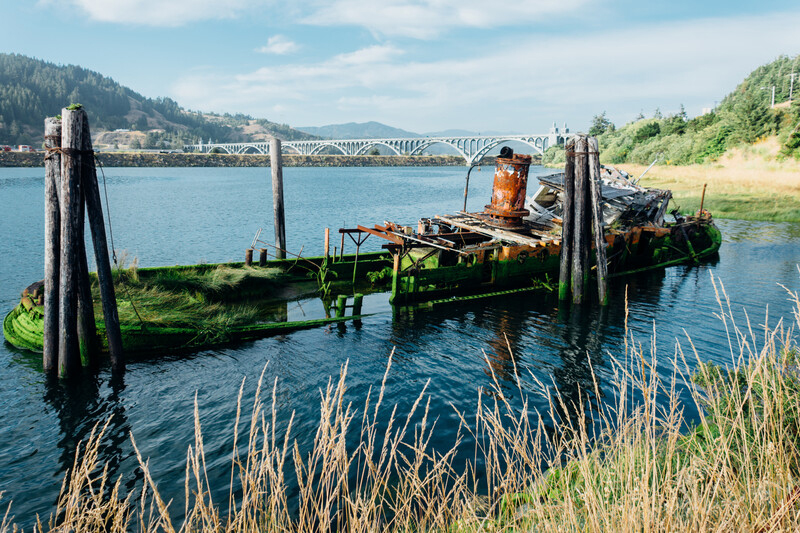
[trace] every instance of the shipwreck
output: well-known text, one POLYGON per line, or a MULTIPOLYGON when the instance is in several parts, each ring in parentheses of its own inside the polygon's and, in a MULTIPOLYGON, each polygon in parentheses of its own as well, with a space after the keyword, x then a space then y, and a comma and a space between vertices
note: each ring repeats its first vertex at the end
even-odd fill
MULTIPOLYGON (((462 211, 423 218, 411 226, 389 221, 377 224, 338 229, 343 246, 331 255, 327 230, 324 256, 269 259, 264 248, 256 262, 252 258, 258 235, 243 262, 154 268, 117 268, 113 275, 122 347, 128 353, 197 348, 363 318, 361 307, 364 293, 388 293, 391 304, 398 307, 424 305, 442 299, 486 297, 513 291, 532 291, 559 281, 561 298, 588 302, 584 289, 594 282, 603 287, 607 278, 685 263, 700 262, 718 252, 722 236, 705 209, 686 217, 670 209, 671 191, 642 187, 626 173, 601 165, 585 140, 583 145, 568 145, 570 158, 564 171, 540 177, 528 195, 529 157, 504 148, 496 162, 492 195, 484 210, 477 212, 462 211), (303 320, 291 320, 287 312, 287 302, 320 301, 325 315, 303 320), (380 251, 361 252, 361 245, 371 235, 385 240, 380 251), (355 244, 355 253, 344 254, 346 236, 355 244)), ((6 341, 21 349, 42 352, 47 287, 39 281, 23 291, 19 304, 4 318, 3 331, 6 341)), ((110 351, 97 276, 91 273, 93 327, 84 350, 110 351)))

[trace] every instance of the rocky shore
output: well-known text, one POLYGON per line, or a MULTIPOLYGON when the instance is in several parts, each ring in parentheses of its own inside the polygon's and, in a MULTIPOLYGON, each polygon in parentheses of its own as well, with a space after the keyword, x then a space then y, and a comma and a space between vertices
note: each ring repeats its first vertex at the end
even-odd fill
MULTIPOLYGON (((252 154, 208 154, 186 153, 111 152, 98 152, 97 157, 101 164, 108 167, 268 167, 271 161, 268 155, 252 154)), ((283 165, 289 167, 361 167, 384 166, 459 166, 465 164, 464 159, 458 156, 355 156, 333 155, 283 155, 283 165)), ((44 167, 44 152, 0 152, 0 167, 44 167)))

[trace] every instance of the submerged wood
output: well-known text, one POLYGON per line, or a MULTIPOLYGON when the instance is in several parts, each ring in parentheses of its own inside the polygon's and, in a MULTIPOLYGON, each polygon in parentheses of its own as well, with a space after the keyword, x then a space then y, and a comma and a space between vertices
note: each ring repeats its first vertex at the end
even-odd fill
POLYGON ((53 373, 58 368, 59 312, 59 301, 60 227, 60 213, 59 196, 61 168, 61 157, 59 152, 53 149, 59 149, 61 145, 61 120, 52 117, 45 119, 45 147, 48 151, 45 157, 45 214, 44 291, 43 340, 43 368, 46 373, 53 373))
POLYGON ((80 360, 77 330, 77 313, 80 239, 84 238, 80 232, 81 172, 84 122, 86 118, 84 110, 71 110, 66 108, 62 110, 61 206, 61 239, 59 293, 59 350, 58 367, 59 375, 63 377, 76 373, 80 367, 80 360))
MULTIPOLYGON (((112 367, 115 371, 124 369, 125 364, 122 339, 114 285, 109 256, 104 219, 94 159, 91 155, 86 155, 81 175, 84 186, 86 207, 92 238, 97 268, 98 281, 102 304, 107 339, 112 367)), ((85 116, 85 111, 79 110, 84 116, 84 131, 82 147, 86 154, 92 154, 92 145, 88 120, 85 116)))

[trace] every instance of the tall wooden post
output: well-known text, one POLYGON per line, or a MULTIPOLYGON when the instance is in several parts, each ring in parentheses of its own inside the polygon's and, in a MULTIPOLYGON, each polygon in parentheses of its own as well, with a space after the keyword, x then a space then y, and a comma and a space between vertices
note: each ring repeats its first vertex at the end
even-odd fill
POLYGON ((563 197, 562 230, 560 263, 559 280, 559 300, 566 300, 569 296, 572 257, 573 209, 574 185, 574 158, 575 142, 573 138, 567 141, 565 148, 566 156, 563 197))
POLYGON ((608 304, 608 297, 606 244, 602 208, 603 204, 600 173, 599 154, 599 145, 596 137, 589 137, 588 142, 588 156, 591 191, 593 231, 595 240, 596 264, 599 303, 604 306, 608 304))
POLYGON ((330 245, 330 228, 326 227, 324 235, 325 235, 324 242, 324 255, 325 259, 329 259, 330 245))
POLYGON ((79 109, 73 113, 79 113, 83 116, 84 132, 81 145, 85 154, 85 158, 82 175, 82 181, 84 185, 86 207, 97 267, 98 280, 103 310, 110 357, 113 370, 118 371, 123 370, 125 366, 121 333, 115 293, 104 224, 102 207, 94 160, 92 153, 92 145, 88 120, 84 109, 79 109))
MULTIPOLYGON (((80 237, 78 244, 78 311, 77 330, 80 356, 83 365, 94 366, 98 363, 97 358, 97 334, 88 265, 84 235, 85 221, 85 204, 82 198, 80 206, 80 213, 79 217, 80 223, 79 231, 80 237)), ((85 181, 82 177, 82 197, 85 192, 85 181)), ((84 151, 84 163, 90 156, 84 151)))
MULTIPOLYGON (((58 368, 59 338, 59 288, 60 242, 60 214, 59 197, 61 166, 61 154, 56 151, 49 151, 45 157, 45 239, 44 262, 45 273, 44 282, 43 350, 43 368, 46 373, 52 373, 58 368)), ((53 117, 45 119, 45 149, 61 149, 61 120, 53 117)))
POLYGON ((282 163, 281 144, 280 139, 273 137, 270 142, 270 160, 272 181, 273 203, 276 245, 277 249, 276 256, 279 259, 285 259, 286 242, 285 231, 285 220, 283 190, 282 163))
POLYGON ((81 110, 72 110, 64 108, 62 112, 61 205, 61 236, 59 294, 59 350, 58 365, 60 377, 74 374, 80 368, 80 359, 77 332, 77 295, 79 271, 78 267, 79 261, 78 256, 80 249, 79 241, 83 236, 80 232, 81 175, 83 139, 83 128, 86 114, 81 110))
POLYGON ((585 136, 579 136, 575 144, 575 179, 574 202, 573 247, 572 273, 571 278, 573 303, 579 304, 583 302, 584 289, 587 279, 588 245, 588 236, 586 232, 587 208, 587 169, 586 160, 587 144, 585 136))

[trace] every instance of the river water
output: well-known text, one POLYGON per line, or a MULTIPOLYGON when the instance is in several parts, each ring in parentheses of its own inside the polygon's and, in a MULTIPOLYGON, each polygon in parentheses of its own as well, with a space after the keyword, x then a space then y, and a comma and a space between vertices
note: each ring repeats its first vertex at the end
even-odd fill
MULTIPOLYGON (((611 356, 624 353, 625 291, 628 299, 630 329, 647 348, 655 328, 660 367, 668 378, 676 340, 691 337, 702 359, 726 363, 732 362, 724 325, 718 319, 712 276, 723 283, 737 319, 742 325, 748 315, 755 329, 766 320, 791 319, 791 306, 784 288, 800 290, 800 224, 720 221, 724 242, 718 258, 698 266, 681 266, 612 281, 609 308, 560 309, 552 296, 531 293, 449 305, 409 315, 393 314, 385 293, 366 297, 364 311, 374 313, 359 326, 316 328, 193 354, 166 354, 130 362, 123 377, 113 380, 107 367, 74 383, 49 383, 42 377, 40 357, 0 343, 0 489, 20 524, 29 529, 37 513, 45 517, 52 512, 65 470, 72 464, 75 448, 97 422, 114 415, 100 455, 115 476, 122 476, 125 490, 135 490, 140 480, 129 436, 132 432, 166 499, 176 498, 176 514, 181 514, 186 450, 193 438, 193 403, 196 395, 202 420, 211 481, 221 495, 226 494, 232 431, 238 390, 245 377, 245 406, 266 363, 265 382, 277 380, 281 414, 296 412, 295 433, 302 449, 311 443, 318 418, 319 389, 348 362, 348 400, 361 406, 370 386, 379 386, 392 350, 396 352, 387 382, 386 402, 408 408, 428 380, 432 414, 439 418, 433 446, 449 450, 458 426, 454 408, 468 412, 496 373, 502 386, 536 393, 534 378, 559 387, 567 397, 591 383, 588 356, 605 391, 611 378, 611 356)), ((108 169, 105 173, 115 249, 146 266, 241 260, 257 229, 263 228, 262 238, 273 235, 269 169, 108 169)), ((309 255, 322 253, 324 227, 338 228, 392 221, 413 225, 419 217, 457 212, 463 205, 464 168, 284 168, 288 250, 309 255)), ((0 169, 0 308, 4 314, 18 303, 20 289, 43 277, 43 169, 0 169)), ((472 172, 469 210, 480 210, 490 199, 492 171, 472 172)), ((377 249, 381 243, 371 237, 362 249, 377 249)), ((532 394, 534 407, 544 408, 546 399, 532 394)), ((290 304, 292 314, 304 312, 290 304)))

